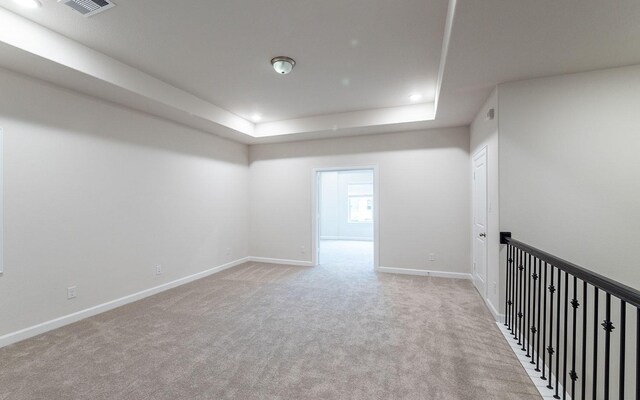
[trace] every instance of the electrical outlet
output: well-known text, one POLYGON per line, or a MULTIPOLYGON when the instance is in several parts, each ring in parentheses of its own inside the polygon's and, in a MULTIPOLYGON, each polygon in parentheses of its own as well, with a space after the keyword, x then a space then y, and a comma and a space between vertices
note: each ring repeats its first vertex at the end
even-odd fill
POLYGON ((161 275, 163 272, 162 267, 161 265, 157 265, 155 268, 155 274, 157 275, 161 275))
POLYGON ((76 286, 72 286, 67 288, 67 298, 69 299, 73 299, 77 297, 77 288, 76 286))
POLYGON ((429 261, 434 261, 436 260, 436 256, 435 253, 430 253, 429 256, 429 261))
POLYGON ((302 254, 306 254, 306 248, 305 246, 301 246, 300 249, 300 253, 302 254))
POLYGON ((227 247, 226 251, 226 255, 230 255, 231 253, 231 247, 227 247))

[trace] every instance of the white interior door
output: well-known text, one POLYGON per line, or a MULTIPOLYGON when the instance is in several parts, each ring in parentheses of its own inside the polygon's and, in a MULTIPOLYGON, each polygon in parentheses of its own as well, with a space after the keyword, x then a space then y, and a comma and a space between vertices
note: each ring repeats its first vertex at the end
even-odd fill
POLYGON ((474 283, 483 297, 486 297, 487 277, 487 242, 486 238, 487 232, 487 152, 486 147, 474 155, 473 160, 473 273, 474 283))

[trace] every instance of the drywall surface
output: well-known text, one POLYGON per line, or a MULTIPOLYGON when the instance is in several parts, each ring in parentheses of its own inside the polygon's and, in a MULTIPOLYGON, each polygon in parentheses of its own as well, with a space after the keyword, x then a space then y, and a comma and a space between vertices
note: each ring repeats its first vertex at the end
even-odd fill
POLYGON ((9 72, 0 70, 0 126, 4 131, 4 272, 0 279, 0 336, 144 290, 248 256, 248 146, 228 141, 9 72), (77 299, 67 300, 67 287, 77 286, 77 299), (156 275, 156 265, 162 265, 162 275, 156 275))
POLYGON ((499 219, 499 147, 498 124, 498 91, 494 90, 474 119, 470 127, 471 143, 471 156, 485 148, 487 152, 487 228, 487 289, 486 298, 496 312, 502 314, 504 310, 504 294, 501 290, 504 286, 504 267, 500 262, 500 251, 499 234, 500 230, 499 219), (493 109, 493 119, 487 115, 493 109))
POLYGON ((515 238, 631 286, 640 288, 639 248, 640 221, 640 66, 634 66, 510 83, 499 86, 500 174, 500 222, 502 230, 512 231, 515 238))
MULTIPOLYGON (((321 173, 320 182, 320 195, 318 208, 320 213, 320 239, 327 240, 355 240, 372 241, 374 237, 374 227, 373 220, 365 221, 351 221, 349 217, 349 197, 356 195, 366 197, 373 203, 373 175, 373 171, 327 171, 321 173)), ((373 215, 373 204, 370 211, 373 215)))
POLYGON ((380 266, 395 268, 409 268, 466 273, 470 272, 470 252, 469 248, 470 218, 469 128, 451 128, 382 135, 250 146, 250 251, 253 256, 281 259, 311 261, 312 229, 312 184, 314 168, 352 167, 377 165, 379 177, 379 248, 380 266), (430 252, 435 254, 436 261, 428 261, 430 252))

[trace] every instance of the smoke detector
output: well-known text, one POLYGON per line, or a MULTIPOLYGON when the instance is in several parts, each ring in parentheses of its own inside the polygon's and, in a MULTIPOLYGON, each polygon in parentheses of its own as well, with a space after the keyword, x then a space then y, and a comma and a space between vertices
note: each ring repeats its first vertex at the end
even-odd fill
POLYGON ((86 17, 90 17, 99 13, 107 10, 115 6, 115 2, 108 0, 58 0, 58 2, 64 4, 86 17))

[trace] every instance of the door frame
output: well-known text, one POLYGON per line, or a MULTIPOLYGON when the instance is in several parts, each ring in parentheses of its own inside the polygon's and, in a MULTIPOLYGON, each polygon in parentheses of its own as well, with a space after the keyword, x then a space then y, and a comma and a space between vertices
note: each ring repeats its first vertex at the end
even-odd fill
POLYGON ((484 241, 485 245, 484 258, 485 266, 484 289, 482 292, 478 287, 476 276, 476 269, 474 268, 475 258, 475 202, 475 163, 476 159, 484 155, 485 161, 485 217, 485 233, 489 233, 489 197, 488 193, 489 187, 489 164, 488 145, 485 145, 472 155, 471 163, 472 171, 472 194, 471 205, 472 209, 471 232, 471 238, 472 242, 471 255, 472 279, 474 286, 485 300, 488 298, 489 282, 489 276, 488 253, 489 248, 488 235, 486 236, 484 241))
POLYGON ((320 182, 319 178, 321 173, 326 172, 355 171, 372 171, 373 175, 374 227, 373 239, 374 247, 374 261, 373 269, 379 268, 379 217, 380 213, 379 190, 379 176, 378 165, 372 165, 313 168, 312 173, 312 206, 311 213, 312 241, 311 245, 312 265, 317 267, 318 263, 318 251, 320 239, 319 231, 320 227, 319 220, 320 215, 319 208, 320 204, 319 200, 320 192, 319 188, 320 182))

